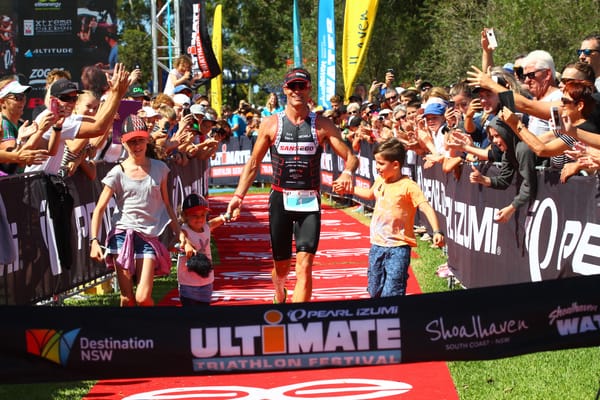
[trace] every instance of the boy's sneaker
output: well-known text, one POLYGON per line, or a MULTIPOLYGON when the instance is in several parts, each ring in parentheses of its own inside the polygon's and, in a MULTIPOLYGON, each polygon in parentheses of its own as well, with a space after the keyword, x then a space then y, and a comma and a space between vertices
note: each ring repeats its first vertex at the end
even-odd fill
POLYGON ((427 232, 427 230, 425 226, 414 226, 414 233, 417 234, 423 234, 427 232))
POLYGON ((453 277, 454 275, 450 269, 447 263, 441 264, 443 265, 438 266, 436 273, 440 278, 444 278, 453 277))
POLYGON ((426 233, 422 235, 420 239, 422 241, 431 241, 432 239, 432 237, 427 233, 426 233))

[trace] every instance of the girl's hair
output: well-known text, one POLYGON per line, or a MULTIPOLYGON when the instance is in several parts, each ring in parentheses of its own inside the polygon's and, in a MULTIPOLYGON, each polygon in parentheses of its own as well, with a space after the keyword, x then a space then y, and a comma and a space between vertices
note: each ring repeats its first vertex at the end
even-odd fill
POLYGON ((164 104, 160 105, 157 111, 157 113, 161 115, 161 116, 170 120, 173 120, 177 118, 177 115, 174 109, 167 105, 164 104))
POLYGON ((406 155, 406 151, 404 147, 400 141, 397 138, 393 137, 377 144, 373 152, 374 155, 378 154, 387 161, 397 161, 400 163, 400 167, 404 165, 406 155))
POLYGON ((449 93, 450 97, 453 97, 462 94, 469 98, 473 98, 473 96, 471 88, 468 83, 467 79, 463 79, 458 82, 450 88, 449 93))
POLYGON ((175 104, 171 96, 168 95, 163 93, 160 93, 153 99, 152 106, 154 109, 158 109, 162 104, 168 105, 169 107, 173 107, 175 104))
POLYGON ((584 105, 582 112, 582 115, 586 118, 589 116, 596 106, 596 102, 592 95, 593 95, 594 91, 594 84, 588 81, 579 80, 575 80, 566 83, 562 93, 567 94, 576 102, 582 101, 584 105))
POLYGON ((192 58, 185 54, 180 56, 175 60, 174 65, 175 67, 179 67, 181 65, 185 65, 192 66, 192 58))
POLYGON ((422 100, 425 104, 429 98, 434 97, 440 98, 446 101, 450 101, 450 97, 446 89, 442 87, 434 86, 429 90, 422 96, 422 100))

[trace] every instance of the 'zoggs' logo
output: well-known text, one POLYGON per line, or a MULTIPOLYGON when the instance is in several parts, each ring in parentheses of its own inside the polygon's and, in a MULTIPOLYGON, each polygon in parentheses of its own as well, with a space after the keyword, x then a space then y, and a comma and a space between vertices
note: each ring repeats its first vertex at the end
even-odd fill
POLYGON ((247 357, 280 354, 305 354, 325 352, 347 352, 366 351, 374 348, 378 350, 400 349, 400 322, 398 318, 350 319, 340 320, 282 324, 283 314, 276 310, 270 310, 264 313, 265 325, 228 326, 190 329, 192 356, 199 358, 243 356, 247 357))

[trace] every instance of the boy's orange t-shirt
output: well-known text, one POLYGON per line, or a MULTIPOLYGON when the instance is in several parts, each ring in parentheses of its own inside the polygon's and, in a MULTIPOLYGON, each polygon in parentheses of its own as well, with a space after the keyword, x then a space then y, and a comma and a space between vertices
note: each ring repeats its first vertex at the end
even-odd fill
POLYGON ((393 247, 406 245, 417 247, 414 231, 414 219, 418 206, 427 200, 420 188, 414 181, 407 177, 403 177, 398 181, 391 183, 386 183, 379 175, 375 180, 373 188, 376 201, 370 225, 370 234, 371 244, 386 247, 393 247))

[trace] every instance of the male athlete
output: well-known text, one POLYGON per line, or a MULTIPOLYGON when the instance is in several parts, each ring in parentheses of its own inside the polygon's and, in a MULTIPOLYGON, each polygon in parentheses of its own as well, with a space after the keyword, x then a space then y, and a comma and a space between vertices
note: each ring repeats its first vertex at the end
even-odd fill
POLYGON ((266 153, 270 149, 273 168, 273 179, 269 202, 270 233, 274 265, 272 278, 275 290, 274 303, 284 303, 287 297, 286 280, 290 270, 292 254, 292 237, 296 242, 296 283, 292 298, 293 303, 311 301, 312 289, 312 267, 319 240, 321 216, 320 209, 320 162, 323 146, 327 143, 345 162, 345 169, 336 181, 343 189, 343 193, 352 193, 354 172, 358 166, 358 160, 343 140, 339 129, 328 119, 311 112, 308 105, 312 86, 310 74, 304 69, 296 68, 286 73, 283 84, 283 90, 288 99, 284 111, 263 119, 252 154, 242 172, 236 191, 228 206, 229 215, 238 215, 244 196, 256 177, 260 164, 266 153))

